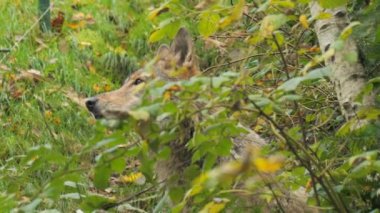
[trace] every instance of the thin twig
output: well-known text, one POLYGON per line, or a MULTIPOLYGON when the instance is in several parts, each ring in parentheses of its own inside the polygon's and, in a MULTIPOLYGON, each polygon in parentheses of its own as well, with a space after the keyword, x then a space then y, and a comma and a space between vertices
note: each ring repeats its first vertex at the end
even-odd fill
POLYGON ((307 170, 311 176, 315 177, 321 185, 330 199, 333 203, 333 204, 339 211, 344 212, 348 212, 348 211, 341 198, 334 190, 333 186, 331 184, 327 179, 322 176, 318 176, 312 168, 311 163, 317 167, 317 171, 323 171, 317 159, 314 159, 312 155, 305 149, 305 147, 300 144, 286 133, 283 128, 276 123, 271 117, 262 111, 262 110, 255 102, 251 101, 254 106, 264 118, 273 124, 273 125, 286 140, 285 141, 291 151, 295 156, 307 170), (298 154, 297 148, 301 149, 301 150, 307 159, 305 159, 298 154))
POLYGON ((288 65, 283 52, 281 47, 275 35, 276 34, 272 34, 273 39, 275 43, 280 54, 281 60, 282 58, 283 63, 287 78, 289 81, 290 77, 288 67, 288 65))
POLYGON ((202 71, 203 75, 204 74, 208 72, 213 69, 221 67, 228 66, 232 64, 240 62, 251 58, 264 56, 269 55, 275 55, 280 54, 280 52, 277 52, 273 53, 261 53, 253 55, 252 55, 245 57, 232 61, 226 63, 213 66, 211 66, 202 71))
MULTIPOLYGON (((112 208, 116 207, 125 203, 135 198, 136 197, 141 195, 145 193, 150 191, 156 187, 156 184, 153 185, 143 190, 129 196, 124 199, 121 200, 115 203, 111 203, 104 206, 103 207, 102 209, 104 210, 108 210, 112 208)), ((158 183, 159 184, 160 184, 167 180, 164 180, 158 183)))

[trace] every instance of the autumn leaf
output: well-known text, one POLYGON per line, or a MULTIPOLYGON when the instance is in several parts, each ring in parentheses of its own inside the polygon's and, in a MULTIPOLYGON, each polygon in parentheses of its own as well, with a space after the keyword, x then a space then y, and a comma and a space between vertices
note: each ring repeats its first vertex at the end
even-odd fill
POLYGON ((174 85, 173 85, 166 90, 169 91, 173 91, 174 92, 181 91, 182 88, 178 85, 176 84, 174 85))
POLYGON ((200 20, 198 24, 198 30, 200 34, 204 37, 207 37, 215 33, 218 29, 218 25, 220 18, 219 14, 210 12, 205 12, 200 15, 200 20))
POLYGON ((16 74, 15 81, 26 80, 32 81, 34 82, 38 82, 42 80, 43 79, 42 76, 41 72, 38 70, 32 69, 28 69, 30 70, 21 71, 21 73, 17 75, 16 74))
POLYGON ((51 112, 53 111, 48 110, 47 109, 44 113, 45 118, 49 119, 52 118, 53 113, 51 112))
POLYGON ((299 20, 301 24, 305 29, 309 29, 309 25, 306 15, 302 14, 299 18, 299 20))
POLYGON ((269 15, 264 18, 261 24, 260 29, 260 34, 261 36, 266 38, 271 37, 273 32, 279 28, 288 21, 288 19, 286 15, 282 14, 276 14, 274 15, 269 15))
POLYGON ((75 30, 80 29, 84 27, 85 27, 86 23, 84 20, 80 20, 82 21, 69 23, 68 22, 67 26, 72 29, 75 30))
POLYGON ((133 183, 139 185, 143 185, 145 183, 146 179, 144 175, 140 172, 135 172, 137 173, 130 173, 132 174, 122 176, 119 178, 122 183, 133 183))
POLYGON ((103 89, 106 93, 107 92, 111 91, 111 86, 109 84, 105 84, 103 87, 103 89))
POLYGON ((277 171, 282 168, 284 159, 282 157, 278 156, 271 156, 267 158, 261 157, 260 157, 253 159, 253 162, 255 166, 259 172, 269 173, 273 173, 277 171))
POLYGON ((158 16, 169 11, 169 8, 165 6, 161 6, 163 7, 160 7, 151 11, 148 16, 149 21, 150 20, 153 20, 158 16))
POLYGON ((218 213, 222 211, 225 208, 226 204, 231 200, 224 198, 214 198, 213 201, 209 202, 200 212, 201 213, 218 213))
POLYGON ((94 84, 92 87, 93 90, 97 93, 99 93, 101 89, 101 88, 98 84, 94 84))
POLYGON ((51 26, 53 31, 59 33, 61 33, 63 24, 64 24, 65 18, 65 13, 61 11, 59 11, 58 14, 58 16, 51 21, 51 26))
POLYGON ((221 19, 219 23, 219 27, 222 29, 228 26, 235 21, 239 20, 242 17, 244 9, 245 4, 245 0, 240 0, 234 7, 230 15, 221 19))

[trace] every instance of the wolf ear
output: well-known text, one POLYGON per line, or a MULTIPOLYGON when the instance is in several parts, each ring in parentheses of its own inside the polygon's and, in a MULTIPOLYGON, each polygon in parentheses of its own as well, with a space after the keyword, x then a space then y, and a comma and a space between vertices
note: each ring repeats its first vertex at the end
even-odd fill
POLYGON ((194 53, 194 45, 192 39, 186 29, 182 28, 180 28, 171 44, 170 49, 171 52, 175 57, 177 61, 177 65, 182 66, 188 66, 194 63, 195 58, 194 53))
POLYGON ((166 44, 162 44, 157 51, 156 55, 160 58, 162 59, 168 57, 170 54, 170 49, 166 44))
POLYGON ((154 66, 155 74, 162 77, 166 79, 188 79, 198 74, 199 70, 197 59, 197 57, 194 52, 193 42, 187 31, 182 27, 178 32, 170 46, 165 45, 161 45, 158 49, 154 66))

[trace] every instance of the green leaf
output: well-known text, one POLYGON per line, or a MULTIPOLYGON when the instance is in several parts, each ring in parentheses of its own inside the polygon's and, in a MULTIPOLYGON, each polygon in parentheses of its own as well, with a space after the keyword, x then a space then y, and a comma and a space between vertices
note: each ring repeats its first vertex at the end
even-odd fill
POLYGON ((161 28, 162 29, 158 29, 151 34, 148 40, 148 42, 152 43, 155 42, 162 40, 165 36, 166 35, 165 30, 161 28))
POLYGON ((128 114, 134 118, 134 119, 139 120, 147 121, 148 120, 150 116, 148 112, 144 110, 140 110, 142 109, 134 111, 129 111, 128 114))
POLYGON ((206 171, 211 169, 214 165, 217 159, 217 156, 213 155, 215 154, 208 153, 205 157, 203 164, 203 170, 207 170, 206 171))
POLYGON ((198 30, 201 35, 205 37, 207 37, 214 34, 218 29, 218 24, 220 20, 220 18, 219 14, 206 11, 208 12, 203 12, 200 16, 200 20, 198 24, 198 30))
POLYGON ((216 151, 218 155, 223 156, 228 156, 230 154, 230 150, 231 150, 233 145, 232 141, 228 138, 223 138, 225 139, 220 139, 220 141, 219 142, 215 148, 216 151))
POLYGON ((261 24, 260 29, 260 35, 266 38, 271 37, 273 32, 279 28, 289 20, 287 16, 283 14, 276 14, 272 15, 265 16, 261 24))
POLYGON ((62 199, 72 199, 77 200, 81 199, 81 195, 78 193, 66 193, 68 194, 64 194, 59 197, 62 199))
POLYGON ((109 165, 100 165, 102 166, 97 166, 95 169, 94 180, 94 184, 97 188, 101 189, 105 189, 109 184, 109 179, 111 175, 112 171, 109 165))
POLYGON ((302 96, 298 95, 285 95, 281 97, 280 97, 278 101, 280 102, 289 101, 296 101, 302 99, 302 96))
POLYGON ((186 204, 187 203, 183 201, 183 202, 180 203, 172 208, 171 211, 173 213, 181 213, 184 208, 186 204))
POLYGON ((217 76, 219 77, 215 77, 211 78, 212 82, 212 86, 216 88, 218 88, 225 82, 229 81, 231 79, 224 76, 217 76))
POLYGON ((3 195, 1 192, 0 195, 0 207, 2 211, 7 212, 12 212, 11 210, 15 207, 16 207, 17 204, 15 200, 14 199, 15 196, 13 195, 3 195))
POLYGON ((112 199, 99 194, 90 194, 84 199, 82 204, 81 205, 82 210, 83 210, 86 212, 91 212, 94 210, 100 209, 105 206, 109 204, 112 204, 116 202, 115 199, 112 199))
POLYGON ((297 2, 304 4, 308 4, 311 0, 297 0, 297 2))
POLYGON ((179 29, 180 27, 180 21, 175 19, 167 19, 160 23, 159 28, 151 34, 148 40, 151 43, 153 43, 161 40, 166 37, 173 38, 179 29))
POLYGON ((326 8, 334 8, 346 5, 348 1, 349 0, 318 0, 318 1, 321 6, 321 7, 326 8))
POLYGON ((352 178, 362 178, 366 176, 370 173, 372 172, 372 168, 371 163, 370 161, 365 161, 361 163, 352 170, 349 176, 352 178))
POLYGON ((296 89, 298 85, 302 82, 303 78, 301 77, 297 77, 293 78, 285 82, 277 88, 280 90, 288 91, 292 91, 296 89))
POLYGON ((123 169, 124 171, 126 165, 126 161, 124 157, 120 157, 115 159, 111 162, 111 166, 112 170, 119 173, 123 172, 123 169))
POLYGON ((303 78, 303 82, 305 80, 310 80, 319 79, 325 77, 329 77, 331 73, 331 69, 328 67, 324 67, 322 68, 318 68, 308 72, 303 78))
POLYGON ((293 8, 295 7, 295 3, 290 0, 284 0, 280 1, 271 1, 271 3, 272 5, 281 7, 286 8, 293 8))
POLYGON ((163 159, 169 159, 170 155, 171 155, 171 151, 170 147, 166 146, 161 150, 160 151, 157 156, 158 158, 163 159))
POLYGON ((324 68, 319 68, 311 71, 306 74, 305 76, 301 77, 296 77, 289 80, 285 82, 277 88, 280 90, 288 91, 292 91, 295 90, 300 83, 307 80, 313 80, 322 78, 328 76, 330 76, 331 70, 329 67, 322 67, 324 68))
POLYGON ((24 206, 20 209, 25 212, 34 212, 34 211, 42 201, 42 199, 41 198, 37 198, 35 199, 30 203, 25 206, 24 206))

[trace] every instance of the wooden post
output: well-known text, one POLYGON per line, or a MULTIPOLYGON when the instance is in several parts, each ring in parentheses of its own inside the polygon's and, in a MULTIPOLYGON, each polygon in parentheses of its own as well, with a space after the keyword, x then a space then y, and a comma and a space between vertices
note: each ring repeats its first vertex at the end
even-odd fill
POLYGON ((49 10, 50 4, 50 0, 39 0, 39 4, 38 6, 39 10, 39 14, 40 16, 44 14, 40 21, 40 28, 42 32, 49 32, 51 29, 50 12, 50 11, 45 12, 47 11, 45 10, 49 10))

